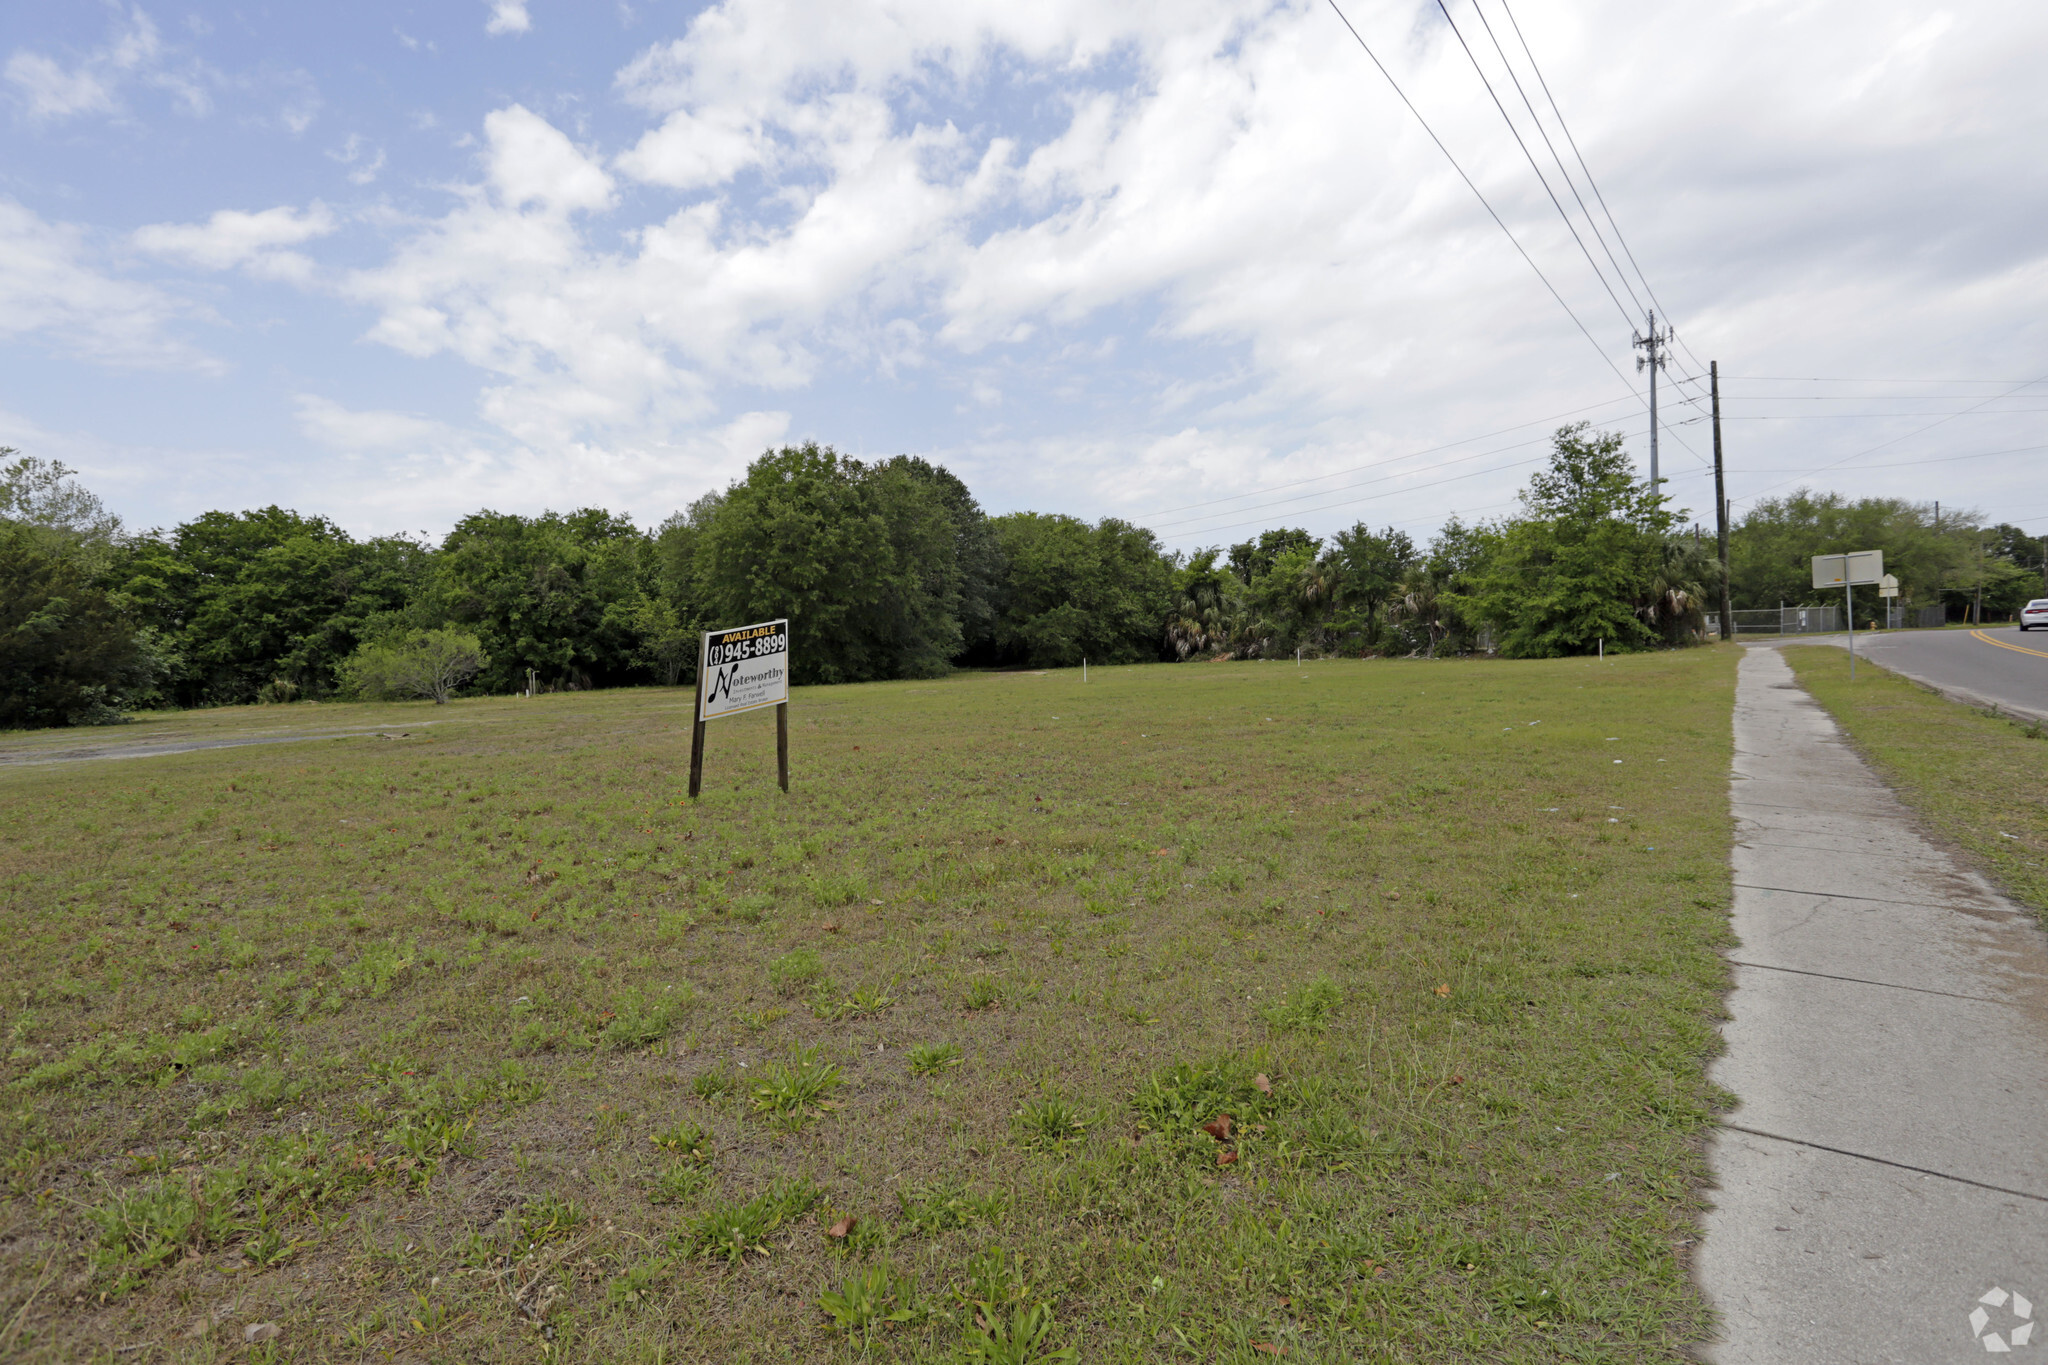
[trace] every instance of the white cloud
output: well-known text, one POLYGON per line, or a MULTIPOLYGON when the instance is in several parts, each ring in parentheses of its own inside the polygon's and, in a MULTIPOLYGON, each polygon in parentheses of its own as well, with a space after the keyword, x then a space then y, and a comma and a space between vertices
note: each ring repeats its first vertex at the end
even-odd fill
POLYGON ((351 132, 340 148, 327 153, 329 158, 349 168, 347 177, 353 185, 367 185, 373 182, 385 164, 386 154, 382 148, 373 146, 359 134, 351 132))
POLYGON ((531 30, 531 21, 527 8, 526 0, 487 0, 492 13, 486 24, 486 32, 494 36, 512 33, 525 33, 531 30))
POLYGON ((644 134, 635 147, 615 158, 620 171, 645 183, 684 190, 715 186, 730 180, 735 174, 766 159, 771 146, 761 127, 738 109, 714 108, 695 115, 687 110, 671 113, 661 126, 644 134))
POLYGON ((131 236, 136 247, 150 254, 215 271, 240 267, 259 277, 303 281, 312 276, 312 262, 301 254, 283 249, 335 232, 338 223, 332 211, 317 200, 302 211, 285 205, 257 212, 219 210, 201 224, 154 224, 137 229, 131 236))
POLYGON ((325 445, 345 452, 431 451, 444 450, 470 439, 458 429, 434 419, 388 410, 353 410, 319 395, 300 393, 293 400, 301 432, 325 445))
POLYGON ((223 367, 170 334, 170 326, 187 310, 157 287, 109 275, 91 264, 86 234, 74 226, 49 223, 15 201, 0 199, 0 337, 42 336, 64 351, 99 364, 127 367, 191 369, 216 372, 223 367))
POLYGON ((113 95, 106 81, 84 64, 69 71, 42 54, 18 51, 8 59, 4 73, 26 105, 31 116, 38 118, 61 118, 77 114, 110 112, 116 107, 113 95))
POLYGON ((507 207, 517 210, 537 201, 545 208, 560 210, 604 208, 611 198, 612 181, 599 165, 583 156, 560 131, 522 106, 514 105, 487 115, 483 123, 489 146, 489 175, 507 207))
POLYGON ((731 477, 764 448, 786 438, 791 420, 786 412, 753 411, 706 430, 663 442, 544 448, 465 430, 434 418, 386 410, 353 410, 320 395, 300 394, 293 399, 301 432, 340 457, 330 495, 376 525, 417 525, 424 520, 445 526, 482 505, 526 508, 604 505, 631 512, 650 525, 721 479, 731 477))
MULTIPOLYGON (((470 178, 427 214, 354 219, 391 235, 389 252, 339 281, 345 300, 373 311, 367 337, 408 357, 453 357, 479 373, 468 430, 430 418, 300 398, 302 431, 351 457, 392 459, 425 489, 493 479, 534 498, 658 488, 662 469, 710 470, 766 430, 840 439, 847 390, 871 385, 867 436, 957 459, 991 501, 1138 513, 1391 457, 1623 392, 1327 9, 1303 0, 1045 0, 1029 5, 930 0, 720 0, 622 67, 613 89, 643 120, 599 146, 582 126, 542 116, 591 92, 541 90, 482 119, 470 178)), ((1774 374, 1822 367, 1970 373, 2026 339, 2048 297, 2048 256, 2037 243, 2048 179, 2023 152, 2048 132, 2048 90, 2031 73, 2048 45, 2048 9, 1986 7, 1933 16, 1904 0, 1737 7, 1707 31, 1691 15, 1606 1, 1526 0, 1516 11, 1631 242, 1695 348, 1774 374), (1883 361, 1855 357, 1887 337, 1883 361)), ((1435 10, 1408 0, 1346 0, 1346 9, 1617 364, 1627 366, 1629 327, 1597 286, 1435 10)), ((294 247, 334 224, 319 205, 142 229, 136 245, 191 264, 313 279, 294 247)), ((52 64, 24 76, 50 110, 119 101, 106 66, 52 64)), ((1410 472, 1355 514, 1500 501, 1486 479, 1427 494, 1410 472)), ((356 136, 332 154, 359 184, 378 175, 384 152, 356 136)), ((530 28, 524 4, 498 4, 492 32, 530 28)))
POLYGON ((18 49, 10 55, 3 73, 32 118, 42 121, 92 114, 113 114, 121 111, 119 89, 134 81, 168 92, 183 112, 195 116, 207 114, 213 105, 209 86, 216 76, 202 64, 188 61, 174 67, 154 21, 137 5, 124 12, 115 8, 115 27, 107 42, 68 66, 44 54, 18 49))

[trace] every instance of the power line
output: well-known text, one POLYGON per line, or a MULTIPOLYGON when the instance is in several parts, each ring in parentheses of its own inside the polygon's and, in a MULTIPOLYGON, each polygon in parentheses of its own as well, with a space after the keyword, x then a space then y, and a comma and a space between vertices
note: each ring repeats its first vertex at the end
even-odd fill
MULTIPOLYGON (((1917 467, 2021 453, 2029 453, 2048 449, 2048 444, 2042 444, 1962 455, 1934 457, 1875 465, 1862 466, 1863 469, 1881 469, 1917 467)), ((1813 471, 1780 469, 1776 470, 1742 470, 1729 472, 1749 475, 1764 475, 1782 473, 1800 474, 1813 471)))
MULTIPOLYGON (((1959 413, 1948 414, 1927 425, 1867 449, 1820 466, 1799 472, 1802 475, 1823 472, 1916 436, 1957 417, 1976 410, 1970 409, 1959 413)), ((2048 376, 2019 383, 2005 393, 1991 396, 1975 406, 1980 408, 2016 393, 2020 390, 2048 381, 2048 376)), ((1782 480, 1739 500, 1752 502, 1762 495, 1784 485, 1792 480, 1782 480)))
POLYGON ((1863 419, 1884 419, 1902 417, 1921 417, 1938 416, 1945 419, 1971 415, 1979 415, 1989 417, 2033 414, 2048 412, 2048 408, 2020 409, 1995 409, 1980 412, 1981 405, 1971 408, 1943 414, 1919 411, 1854 413, 1805 413, 1724 415, 1723 421, 1849 421, 1863 419))
MULTIPOLYGON (((1419 491, 1449 483, 1524 467, 1538 463, 1546 457, 1538 455, 1487 469, 1473 471, 1396 491, 1403 492, 1419 491)), ((1174 538, 1181 539, 1203 537, 1248 526, 1270 525, 1271 518, 1261 517, 1180 532, 1174 538)), ((1304 514, 1331 510, 1373 500, 1384 495, 1370 494, 1303 510, 1304 514)))
MULTIPOLYGON (((1376 478, 1260 504, 1234 508, 1166 523, 1150 528, 1156 530, 1169 529, 1222 516, 1233 516, 1243 513, 1265 511, 1422 473, 1427 470, 1409 470, 1382 475, 1376 478)), ((1442 462, 1434 467, 1439 469, 1540 443, 1550 438, 1535 437, 1442 462)))
MULTIPOLYGON (((1546 457, 1540 455, 1509 462, 1504 464, 1392 490, 1393 494, 1405 494, 1471 478, 1504 472, 1541 462, 1546 457)), ((1171 522, 1166 528, 1149 528, 1158 533, 1167 534, 1173 539, 1192 539, 1249 526, 1270 524, 1272 517, 1256 517, 1223 524, 1175 531, 1171 522)), ((1376 493, 1317 505, 1286 515, 1305 515, 1323 512, 1353 505, 1389 495, 1376 493)), ((1524 442, 1480 453, 1484 455, 1499 454, 1534 442, 1524 442)), ((1223 516, 1235 515, 1237 511, 1250 511, 1261 510, 1256 508, 1246 508, 1216 515, 1223 516)), ((1392 475, 1369 483, 1379 483, 1404 476, 1392 475)), ((1641 431, 1623 433, 1627 436, 1640 436, 1641 431)), ((1347 489, 1338 489, 1331 492, 1350 491, 1347 489)), ((1204 518, 1191 519, 1199 522, 1204 518)), ((1409 471, 1416 474, 1424 471, 1409 471)), ((1468 458, 1480 458, 1476 455, 1468 458)))
POLYGON ((2024 381, 2008 379, 1945 378, 1868 379, 1789 376, 1746 376, 1722 375, 1723 378, 1745 382, 1788 382, 1811 383, 1878 384, 1970 384, 2024 386, 2042 381, 2037 379, 2024 381))
POLYGON ((1336 0, 1326 0, 1330 7, 1437 147, 1548 290, 1632 395, 1637 391, 1536 263, 1421 114, 1339 6, 1336 0))
MULTIPOLYGON (((1541 88, 1564 135, 1617 240, 1635 271, 1653 305, 1668 318, 1673 315, 1656 296, 1612 214, 1554 97, 1512 10, 1509 0, 1499 0, 1541 88)), ((1682 336, 1677 341, 1696 368, 1704 370, 1706 366, 1689 348, 1682 336)))
POLYGON ((1449 11, 1445 0, 1437 0, 1439 7, 1458 42, 1538 179, 1592 269, 1627 324, 1634 327, 1633 316, 1616 295, 1606 276, 1592 256, 1570 215, 1566 212, 1529 148, 1449 11))
POLYGON ((1162 509, 1146 515, 1165 516, 1174 513, 1279 491, 1363 471, 1408 459, 1431 454, 1518 431, 1527 427, 1542 425, 1624 402, 1636 401, 1633 396, 1629 399, 1612 399, 1551 416, 1427 448, 1364 463, 1325 474, 1270 486, 1245 493, 1162 509))
MULTIPOLYGON (((1864 402, 1889 400, 1922 402, 1945 401, 1968 401, 1969 394, 1863 394, 1847 395, 1825 394, 1755 394, 1733 395, 1723 394, 1724 401, 1792 403, 1864 402)), ((2031 399, 2039 395, 2027 395, 2031 399)))
POLYGON ((1544 126, 1543 122, 1478 0, 1473 0, 1473 8, 1532 120, 1586 220, 1625 291, 1629 293, 1636 312, 1644 312, 1644 306, 1629 283, 1626 275, 1580 193, 1576 183, 1544 126))
MULTIPOLYGON (((1477 14, 1534 124, 1574 197, 1614 271, 1615 275, 1638 309, 1642 306, 1627 278, 1627 273, 1621 267, 1582 197, 1572 176, 1546 130, 1541 116, 1536 109, 1504 48, 1478 0, 1472 0, 1474 12, 1477 14)), ((1593 259, 1569 213, 1565 211, 1551 187, 1547 177, 1514 124, 1499 96, 1449 12, 1446 0, 1436 0, 1446 20, 1509 128, 1561 217, 1608 294, 1631 327, 1634 328, 1634 318, 1621 304, 1605 274, 1593 259)), ((1531 68, 1540 83, 1562 130, 1570 141, 1569 130, 1526 41, 1504 0, 1503 7, 1515 29, 1531 68)), ((1651 403, 1652 429, 1650 433, 1651 455, 1651 480, 1654 485, 1659 479, 1657 444, 1660 432, 1656 409, 1656 377, 1653 373, 1651 380, 1651 403)), ((1658 343, 1662 340, 1676 340, 1676 334, 1668 326, 1669 315, 1667 311, 1667 336, 1660 338, 1655 335, 1655 324, 1651 323, 1650 355, 1647 364, 1662 369, 1663 359, 1658 352, 1658 343)), ((1682 385, 1676 391, 1679 398, 1693 407, 1695 411, 1703 412, 1698 395, 1686 393, 1682 385)), ((1645 292, 1650 294, 1655 309, 1662 309, 1638 264, 1637 273, 1642 280, 1645 292)), ((1587 177, 1589 185, 1593 185, 1592 177, 1574 141, 1572 145, 1575 155, 1587 177)), ((1602 199, 1602 206, 1616 235, 1617 240, 1621 240, 1619 229, 1602 199)), ((1704 458, 1680 441, 1681 445, 1697 460, 1705 464, 1704 458)), ((1700 361, 1681 340, 1680 342, 1697 367, 1700 361)), ((1630 252, 1631 265, 1636 264, 1630 252)), ((1638 368, 1642 368, 1644 362, 1639 361, 1638 368)), ((1600 197, 1595 184, 1596 198, 1600 197)))

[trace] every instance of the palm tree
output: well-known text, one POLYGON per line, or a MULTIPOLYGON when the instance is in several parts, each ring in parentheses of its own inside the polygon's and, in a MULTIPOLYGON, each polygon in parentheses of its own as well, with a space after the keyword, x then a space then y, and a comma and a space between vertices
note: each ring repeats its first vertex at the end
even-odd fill
POLYGON ((1411 649, 1411 653, 1421 652, 1430 659, 1451 630, 1443 618, 1440 583, 1426 561, 1419 561, 1408 567, 1387 605, 1387 618, 1414 646, 1418 631, 1424 644, 1411 649))
POLYGON ((1657 557, 1634 605, 1638 616, 1668 642, 1678 643, 1689 634, 1704 630, 1704 606, 1710 599, 1709 585, 1717 583, 1720 572, 1719 558, 1688 538, 1680 536, 1666 539, 1659 548, 1657 557))
POLYGON ((1174 601, 1165 622, 1164 637, 1179 661, 1196 654, 1234 648, 1243 623, 1242 585, 1229 570, 1215 564, 1220 551, 1214 548, 1198 552, 1174 574, 1174 601))

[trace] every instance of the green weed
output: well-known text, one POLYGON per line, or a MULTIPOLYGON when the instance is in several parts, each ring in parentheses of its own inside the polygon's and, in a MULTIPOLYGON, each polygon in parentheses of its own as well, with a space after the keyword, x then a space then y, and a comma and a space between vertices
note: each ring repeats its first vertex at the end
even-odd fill
POLYGON ((1090 1121, 1076 1106, 1058 1096, 1046 1096, 1025 1102, 1013 1117, 1013 1126, 1020 1140, 1026 1147, 1041 1151, 1056 1151, 1079 1139, 1090 1121))
POLYGON ((787 1062, 768 1063, 751 1089, 755 1110, 799 1121, 814 1109, 830 1106, 832 1102, 825 1098, 840 1083, 842 1074, 839 1066, 819 1061, 816 1048, 798 1047, 787 1062))
POLYGON ((669 986, 660 990, 638 989, 622 993, 614 1003, 611 1017, 603 1027, 598 1039, 605 1047, 618 1050, 646 1047, 667 1037, 692 1000, 691 989, 685 984, 680 991, 669 986))
POLYGON ((703 1126, 685 1118, 666 1128, 651 1134, 649 1140, 660 1149, 675 1154, 685 1163, 702 1164, 710 1160, 712 1149, 711 1134, 703 1126))
POLYGON ((1326 976, 1290 991, 1283 999, 1274 1002, 1261 1010, 1262 1018, 1277 1032, 1320 1032, 1327 1028, 1331 1018, 1343 1002, 1343 990, 1326 976))
POLYGON ((722 1258, 736 1265, 750 1254, 769 1255, 766 1239, 779 1228, 815 1207, 824 1197, 823 1191, 806 1180, 779 1181, 746 1202, 720 1204, 701 1217, 676 1238, 680 1250, 711 1258, 722 1258))
POLYGON ((897 1273, 886 1264, 849 1274, 837 1288, 821 1294, 819 1303, 837 1330, 850 1336, 859 1335, 865 1348, 875 1330, 889 1324, 914 1322, 924 1315, 918 1304, 912 1276, 897 1273))
POLYGON ((963 1063, 963 1055, 959 1045, 950 1042, 914 1044, 908 1052, 908 1065, 912 1074, 923 1076, 934 1075, 963 1063))
POLYGON ((796 995, 825 974, 822 960, 816 949, 800 947, 775 958, 768 965, 767 972, 770 983, 778 992, 786 996, 796 995))

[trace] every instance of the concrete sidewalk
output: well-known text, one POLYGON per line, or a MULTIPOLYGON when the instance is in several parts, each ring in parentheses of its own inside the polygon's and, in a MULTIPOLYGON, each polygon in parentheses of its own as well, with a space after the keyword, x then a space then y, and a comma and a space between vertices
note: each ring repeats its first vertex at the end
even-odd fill
POLYGON ((2048 1359, 2048 942, 2033 920, 1923 836, 1911 816, 1843 741, 1831 717, 1799 687, 1776 648, 1750 648, 1741 660, 1735 714, 1734 980, 1726 1053, 1711 1075, 1740 1100, 1711 1146, 1718 1185, 1695 1268, 1722 1320, 1722 1339, 1699 1352, 1718 1365, 1785 1365, 1789 1362, 1916 1365, 1971 1360, 2013 1349, 2048 1359))

